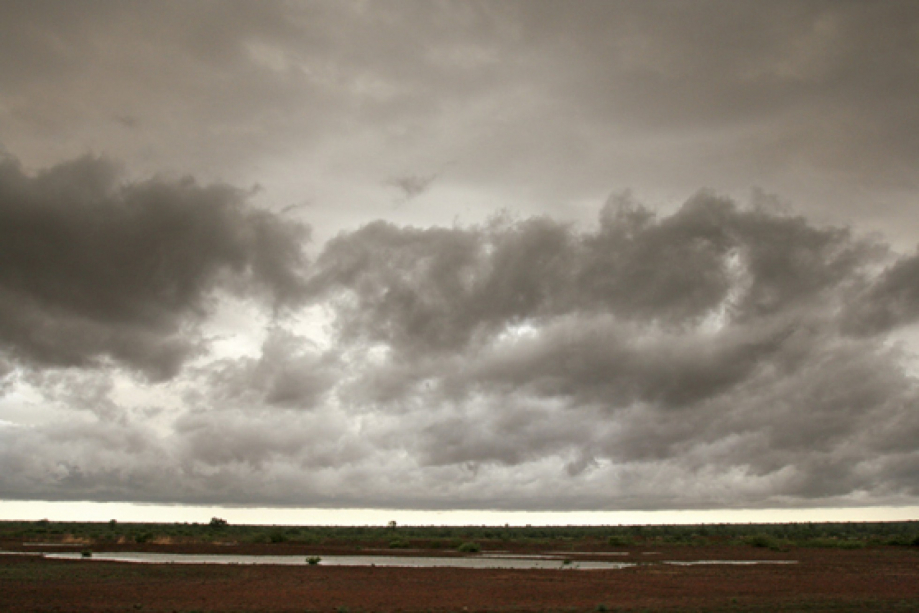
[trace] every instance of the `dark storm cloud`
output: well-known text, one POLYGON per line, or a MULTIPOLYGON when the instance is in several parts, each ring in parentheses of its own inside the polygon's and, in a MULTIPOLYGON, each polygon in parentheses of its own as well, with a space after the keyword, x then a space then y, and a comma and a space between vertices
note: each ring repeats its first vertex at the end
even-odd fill
POLYGON ((0 392, 0 492, 4 497, 455 508, 668 508, 916 503, 919 425, 913 333, 919 316, 919 256, 897 254, 916 237, 915 170, 919 157, 919 7, 909 0, 733 2, 409 0, 381 7, 367 2, 44 2, 0 4, 0 150, 18 155, 29 172, 8 161, 0 165, 0 392), (757 185, 788 198, 803 216, 700 192, 674 211, 656 213, 629 196, 614 197, 593 221, 592 204, 625 185, 666 207, 701 184, 738 194, 757 185), (331 241, 318 249, 317 265, 303 272, 305 229, 248 205, 258 197, 294 216, 290 203, 310 201, 309 216, 331 241), (168 178, 122 181, 111 165, 93 158, 53 166, 89 150, 122 159, 130 176, 188 172, 212 186, 168 178), (221 178, 265 187, 257 197, 223 185, 221 178), (887 232, 896 246, 861 237, 865 228, 887 232), (426 206, 389 206, 393 190, 426 206), (480 222, 502 205, 519 212, 480 222), (123 366, 146 373, 148 380, 122 376, 123 366), (260 319, 265 306, 291 316, 260 319))
POLYGON ((658 220, 649 210, 629 202, 611 201, 603 211, 597 231, 576 233, 567 225, 544 217, 515 221, 500 218, 483 227, 421 230, 377 222, 331 241, 319 257, 310 290, 321 295, 349 297, 340 301, 339 324, 343 338, 358 338, 386 343, 397 350, 431 349, 456 350, 500 332, 508 325, 572 314, 611 314, 620 320, 646 322, 677 328, 696 324, 722 306, 731 308, 724 316, 739 323, 814 305, 816 300, 835 297, 860 277, 860 268, 873 263, 878 247, 852 239, 846 230, 813 228, 803 218, 775 215, 762 210, 742 210, 730 201, 704 192, 690 200, 676 214, 658 220))
POLYGON ((33 372, 30 379, 57 414, 79 413, 67 429, 49 424, 29 428, 0 423, 0 459, 16 470, 0 478, 0 488, 10 496, 164 501, 436 508, 599 509, 851 504, 908 502, 917 494, 910 471, 918 462, 913 442, 919 434, 919 391, 904 350, 888 344, 890 324, 868 325, 875 313, 896 313, 898 326, 909 322, 912 257, 895 261, 883 244, 768 208, 743 206, 703 191, 670 215, 655 215, 628 197, 612 198, 593 227, 581 229, 547 218, 500 217, 481 226, 421 229, 376 222, 327 243, 309 272, 303 292, 330 324, 321 345, 278 325, 269 329, 258 355, 219 359, 183 371, 175 380, 182 390, 182 407, 124 405, 106 372, 33 372))
MULTIPOLYGON (((358 412, 372 406, 416 421, 411 447, 421 465, 479 472, 486 466, 520 469, 556 457, 570 479, 629 466, 618 486, 645 490, 631 481, 648 470, 700 484, 699 504, 724 504, 734 494, 752 501, 781 496, 802 499, 843 498, 855 491, 882 491, 888 496, 907 495, 911 485, 888 474, 879 458, 913 453, 902 448, 904 438, 877 424, 896 422, 903 431, 918 433, 916 380, 905 372, 899 351, 885 348, 884 328, 850 336, 850 310, 869 303, 877 312, 906 311, 912 257, 878 273, 889 256, 884 244, 854 237, 847 229, 814 226, 804 218, 761 207, 745 207, 703 191, 670 216, 659 217, 627 198, 614 199, 603 209, 596 229, 581 231, 546 218, 515 220, 503 218, 479 227, 423 230, 376 223, 332 240, 318 259, 311 286, 336 311, 338 339, 358 352, 380 346, 390 351, 385 359, 366 361, 362 374, 340 389, 338 397, 358 412), (749 492, 713 487, 715 466, 746 480, 749 492)), ((664 505, 686 503, 672 487, 656 483, 670 492, 664 505)))
POLYGON ((214 289, 266 296, 276 307, 291 303, 300 295, 301 248, 307 234, 303 227, 283 222, 270 214, 247 208, 244 194, 225 185, 199 186, 191 178, 175 180, 156 178, 144 182, 120 183, 114 165, 102 159, 86 157, 29 176, 11 159, 0 163, 0 338, 4 350, 24 360, 41 364, 86 366, 108 357, 156 378, 169 377, 197 347, 194 326, 209 310, 208 300, 214 289))

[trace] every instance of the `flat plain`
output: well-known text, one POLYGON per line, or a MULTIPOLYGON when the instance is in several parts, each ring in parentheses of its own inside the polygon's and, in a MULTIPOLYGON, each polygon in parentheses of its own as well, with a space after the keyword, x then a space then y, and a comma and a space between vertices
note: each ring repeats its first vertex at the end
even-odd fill
POLYGON ((531 570, 450 568, 350 567, 306 563, 306 557, 339 555, 462 556, 482 554, 461 552, 435 540, 346 540, 331 538, 318 542, 165 542, 83 542, 68 533, 57 541, 35 542, 6 537, 0 544, 0 610, 12 612, 102 612, 106 611, 205 612, 429 612, 507 612, 668 611, 680 612, 725 611, 750 612, 785 611, 919 611, 919 547, 861 543, 857 546, 764 546, 754 539, 743 542, 698 541, 694 544, 674 544, 645 538, 623 545, 595 538, 482 541, 482 553, 505 552, 512 556, 564 552, 564 561, 557 569, 531 570), (304 565, 146 564, 103 561, 92 557, 66 560, 49 558, 42 553, 88 551, 93 553, 127 551, 241 555, 303 555, 304 565), (636 565, 614 570, 578 570, 579 561, 612 559, 636 565), (734 564, 730 561, 766 563, 734 564))

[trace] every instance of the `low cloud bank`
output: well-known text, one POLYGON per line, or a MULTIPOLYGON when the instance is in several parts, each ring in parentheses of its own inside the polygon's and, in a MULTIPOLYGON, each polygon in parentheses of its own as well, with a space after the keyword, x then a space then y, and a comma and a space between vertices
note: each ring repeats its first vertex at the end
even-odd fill
POLYGON ((605 509, 916 504, 917 496, 919 402, 911 347, 893 342, 919 319, 919 255, 899 256, 882 243, 763 207, 745 207, 707 192, 696 194, 672 215, 660 216, 628 198, 613 199, 601 210, 597 225, 585 231, 549 218, 498 218, 482 226, 419 229, 377 221, 332 239, 308 267, 300 251, 307 230, 246 206, 244 195, 225 187, 161 180, 119 185, 104 161, 85 159, 31 177, 9 162, 0 171, 2 347, 6 355, 6 391, 28 387, 56 420, 0 426, 1 491, 9 498, 126 500, 232 504, 440 508, 605 509), (194 350, 206 355, 207 339, 185 332, 209 317, 208 298, 217 289, 262 298, 262 309, 276 309, 259 355, 184 362, 194 350), (134 382, 149 392, 143 403, 116 392, 124 369, 169 382, 134 382), (326 317, 322 338, 313 338, 295 323, 320 311, 326 317))

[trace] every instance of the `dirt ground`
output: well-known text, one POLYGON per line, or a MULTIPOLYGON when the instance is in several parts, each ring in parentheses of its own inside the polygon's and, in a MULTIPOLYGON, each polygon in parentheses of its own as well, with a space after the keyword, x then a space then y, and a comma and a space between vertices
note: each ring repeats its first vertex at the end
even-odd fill
MULTIPOLYGON (((328 566, 162 565, 116 563, 90 560, 54 560, 35 555, 0 555, 0 612, 195 611, 315 611, 336 612, 545 611, 843 611, 919 611, 919 549, 903 547, 882 547, 857 550, 801 549, 779 552, 745 546, 663 547, 620 549, 629 555, 606 559, 640 562, 639 566, 618 570, 498 570, 443 568, 342 567, 328 566), (711 560, 795 560, 795 564, 677 566, 664 561, 711 560)), ((201 546, 118 545, 93 550, 136 550, 208 553, 326 555, 357 552, 353 547, 309 547, 298 545, 201 546)), ((448 555, 448 551, 380 551, 384 555, 448 555)), ((39 549, 6 542, 0 550, 35 551, 39 549)), ((594 555, 570 553, 571 560, 598 558, 594 555)), ((542 546, 546 552, 560 549, 542 546)), ((365 547, 360 553, 375 553, 365 547)))

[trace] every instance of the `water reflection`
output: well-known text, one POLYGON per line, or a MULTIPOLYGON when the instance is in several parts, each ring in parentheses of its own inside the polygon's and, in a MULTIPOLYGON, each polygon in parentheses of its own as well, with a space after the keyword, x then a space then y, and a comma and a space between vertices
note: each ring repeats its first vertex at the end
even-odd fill
POLYGON ((694 561, 664 561, 663 563, 667 564, 684 566, 699 565, 748 565, 771 564, 796 564, 797 560, 698 560, 694 561))
MULTIPOLYGON (((487 556, 465 557, 389 556, 368 556, 326 555, 321 557, 320 565, 329 566, 444 567, 506 569, 560 569, 585 570, 618 569, 636 565, 631 563, 595 561, 567 561, 557 557, 509 557, 487 556)), ((264 556, 217 554, 189 554, 130 552, 94 552, 90 560, 143 563, 170 564, 257 564, 306 566, 307 556, 264 556)), ((65 559, 80 559, 80 552, 45 553, 46 558, 65 559)))

